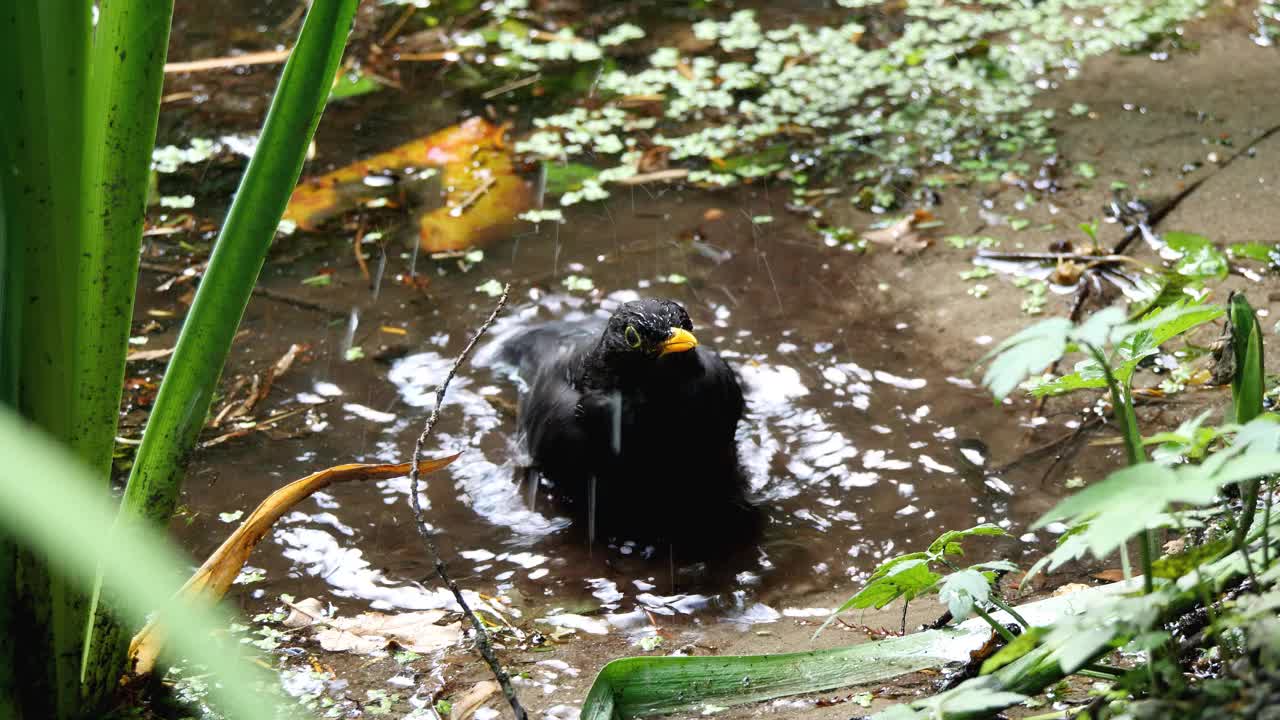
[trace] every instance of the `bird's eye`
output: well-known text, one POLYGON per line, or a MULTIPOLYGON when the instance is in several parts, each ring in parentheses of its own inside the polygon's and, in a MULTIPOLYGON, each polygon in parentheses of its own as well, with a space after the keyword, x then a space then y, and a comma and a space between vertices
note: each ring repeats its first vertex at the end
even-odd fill
POLYGON ((640 335, 634 326, 628 325, 625 330, 624 337, 630 347, 634 349, 640 347, 642 342, 640 335))

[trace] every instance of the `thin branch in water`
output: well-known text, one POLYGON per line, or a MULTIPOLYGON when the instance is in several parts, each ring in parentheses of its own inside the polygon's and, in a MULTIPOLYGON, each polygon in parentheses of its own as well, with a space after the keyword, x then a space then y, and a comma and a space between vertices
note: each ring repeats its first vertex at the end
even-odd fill
POLYGON ((436 573, 449 589, 475 631, 478 649, 501 687, 514 713, 516 720, 527 720, 528 714, 521 705, 508 675, 495 654, 486 629, 466 601, 458 585, 450 576, 433 537, 424 520, 419 497, 419 467, 424 446, 438 420, 448 386, 461 366, 468 358, 479 340, 490 328, 506 304, 511 284, 506 284, 492 312, 456 359, 437 391, 435 406, 415 444, 410 474, 410 502, 414 513, 415 525, 433 562, 436 573))

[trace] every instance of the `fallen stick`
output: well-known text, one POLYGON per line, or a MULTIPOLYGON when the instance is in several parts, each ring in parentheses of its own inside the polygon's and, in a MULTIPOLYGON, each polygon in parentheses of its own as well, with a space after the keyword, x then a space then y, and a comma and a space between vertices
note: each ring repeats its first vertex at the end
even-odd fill
POLYGON ((676 168, 635 175, 622 178, 616 181, 616 184, 625 186, 638 185, 650 182, 656 182, 677 180, 686 178, 689 174, 689 169, 676 168))
MULTIPOLYGON (((276 521, 299 502, 333 483, 355 480, 386 479, 403 476, 407 473, 433 472, 449 466, 461 453, 422 462, 412 468, 410 463, 392 464, 345 464, 326 469, 291 483, 275 491, 262 502, 202 565, 177 593, 190 601, 215 602, 223 596, 240 572, 254 548, 265 536, 276 521)), ((163 644, 157 617, 133 637, 129 650, 131 675, 144 676, 151 673, 163 644)))
MULTIPOLYGON (((507 673, 494 653, 486 628, 469 606, 456 582, 450 576, 429 528, 424 520, 418 495, 419 473, 415 464, 410 473, 410 501, 414 514, 415 525, 433 562, 436 573, 453 594, 456 601, 474 628, 478 648, 512 708, 516 720, 527 720, 528 716, 521 704, 507 673)), ((492 312, 455 360, 448 373, 436 392, 436 401, 432 411, 415 443, 412 459, 417 464, 423 448, 439 418, 441 408, 449 385, 461 365, 469 356, 479 340, 491 326, 507 302, 510 287, 507 283, 492 312)))
POLYGON ((255 52, 234 56, 228 56, 192 61, 168 63, 164 66, 164 74, 189 73, 246 66, 283 63, 290 55, 291 49, 255 52))

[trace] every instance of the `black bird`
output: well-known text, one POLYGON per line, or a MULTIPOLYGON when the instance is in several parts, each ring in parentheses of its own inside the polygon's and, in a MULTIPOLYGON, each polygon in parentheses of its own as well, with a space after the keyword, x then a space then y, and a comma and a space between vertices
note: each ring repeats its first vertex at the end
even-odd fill
POLYGON ((526 387, 520 401, 518 423, 536 481, 540 476, 561 505, 590 538, 666 542, 678 547, 682 556, 732 544, 758 529, 758 512, 746 501, 745 480, 738 459, 735 435, 745 404, 736 374, 717 353, 697 343, 687 311, 671 300, 643 299, 620 305, 602 330, 553 322, 519 332, 501 347, 499 359, 515 367, 526 387))

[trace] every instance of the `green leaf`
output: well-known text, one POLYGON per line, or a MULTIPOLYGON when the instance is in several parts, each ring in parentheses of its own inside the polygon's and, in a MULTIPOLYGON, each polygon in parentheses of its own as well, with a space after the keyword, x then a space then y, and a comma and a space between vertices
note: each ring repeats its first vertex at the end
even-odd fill
POLYGON ((1142 531, 1155 526, 1172 504, 1206 505, 1217 501, 1219 488, 1225 485, 1280 472, 1280 452, 1262 450, 1247 453, 1220 451, 1203 464, 1171 467, 1149 462, 1135 465, 1116 471, 1103 480, 1062 501, 1037 521, 1034 529, 1056 520, 1079 522, 1089 520, 1088 526, 1079 536, 1095 557, 1101 558, 1118 549, 1125 540, 1142 531))
MULTIPOLYGON (((1069 336, 1071 340, 1100 347, 1108 340, 1119 343, 1109 359, 1115 379, 1123 385, 1127 384, 1141 362, 1158 353, 1162 344, 1196 327, 1220 317, 1224 311, 1219 307, 1195 305, 1188 299, 1156 310, 1140 322, 1123 324, 1114 322, 1116 315, 1111 313, 1103 320, 1094 323, 1097 314, 1069 336)), ((1102 365, 1090 357, 1077 363, 1072 373, 1035 386, 1031 391, 1034 396, 1058 395, 1076 390, 1107 387, 1102 365)))
MULTIPOLYGON (((121 503, 122 523, 167 522, 173 511, 189 453, 204 423, 230 347, 287 203, 296 184, 351 29, 358 0, 314 0, 307 12, 296 44, 286 62, 258 142, 231 205, 183 326, 151 413, 121 503)), ((121 660, 129 638, 94 597, 93 644, 87 657, 87 667, 111 668, 121 660)), ((116 681, 116 677, 94 679, 93 686, 116 681)))
MULTIPOLYGON (((844 686, 880 682, 901 674, 968 658, 992 633, 985 621, 974 619, 944 630, 928 630, 910 635, 833 650, 775 655, 696 657, 642 657, 614 660, 598 673, 581 711, 581 720, 614 720, 682 712, 684 718, 708 704, 722 706, 746 703, 802 693, 829 690, 844 686)), ((1103 603, 1117 591, 1114 584, 1019 606, 1017 611, 1041 626, 1066 619, 1076 625, 1082 621, 1068 616, 1083 607, 1103 603)), ((1003 690, 1035 693, 1041 686, 1036 681, 1054 682, 1062 676, 1056 659, 1045 652, 1039 658, 1033 653, 993 676, 1005 684, 1003 690), (1044 660, 1040 665, 1025 667, 1027 661, 1044 660)), ((968 702, 955 695, 945 702, 946 709, 966 707, 968 702)), ((1001 691, 987 682, 969 684, 966 693, 976 688, 1001 691)), ((916 717, 908 707, 899 706, 887 712, 907 712, 906 717, 916 717)), ((1110 613, 1094 623, 1110 620, 1110 613)))
POLYGON ((879 609, 902 597, 909 601, 934 587, 940 576, 929 569, 928 559, 913 559, 908 561, 896 564, 884 575, 872 581, 843 605, 838 612, 850 609, 861 609, 871 607, 879 609))
POLYGON ((1001 401, 1031 375, 1042 371, 1066 352, 1068 335, 1074 327, 1068 318, 1049 318, 1026 328, 1003 342, 979 361, 979 364, 991 362, 981 382, 1001 401))
POLYGON ((1233 257, 1245 258, 1270 265, 1275 264, 1277 259, 1277 247, 1273 244, 1267 244, 1252 242, 1227 245, 1227 251, 1233 257))
POLYGON ((1025 630, 1015 638, 1013 642, 1007 644, 993 655, 984 661, 980 671, 980 675, 987 675, 1009 664, 1025 655, 1036 647, 1047 631, 1044 627, 1032 627, 1025 630))
POLYGON ((932 588, 940 576, 929 571, 929 564, 934 558, 930 553, 914 552, 895 557, 878 566, 862 589, 835 610, 813 634, 814 639, 842 613, 851 609, 863 609, 869 607, 881 608, 897 599, 905 596, 907 601, 932 588))
POLYGON ((943 579, 939 587, 939 600, 946 604, 953 617, 958 620, 967 619, 973 612, 974 604, 984 605, 988 602, 990 594, 990 583, 987 577, 977 570, 967 569, 950 574, 943 579))
POLYGON ((1210 444, 1227 433, 1227 429, 1215 427, 1202 427, 1212 410, 1206 410, 1195 418, 1182 422, 1176 430, 1158 433, 1143 439, 1144 445, 1158 445, 1152 456, 1155 461, 1165 464, 1174 464, 1187 459, 1198 460, 1203 458, 1210 444))
POLYGON ((379 91, 384 87, 383 83, 374 76, 358 72, 349 72, 339 76, 332 88, 328 97, 329 102, 342 99, 364 95, 379 91))
POLYGON ((970 566, 970 569, 981 570, 987 570, 1001 572, 1015 572, 1019 569, 1018 565, 1006 560, 995 560, 978 563, 970 566))
POLYGON ((717 169, 724 172, 753 171, 779 168, 789 157, 792 151, 792 146, 787 143, 778 143, 758 152, 726 158, 717 169))
POLYGON ((1152 566, 1154 577, 1171 580, 1175 580, 1220 557, 1230 550, 1233 542, 1227 538, 1222 539, 1193 547, 1181 553, 1163 556, 1155 561, 1152 566))
POLYGON ((959 547, 956 541, 973 536, 1005 536, 1009 534, 997 525, 986 523, 965 530, 955 531, 946 531, 933 542, 928 549, 929 554, 939 558, 943 555, 960 555, 959 547), (956 547, 956 551, 948 550, 952 547, 956 547))
POLYGON ((1221 279, 1227 276, 1229 265, 1226 256, 1206 237, 1195 234, 1171 231, 1163 234, 1163 239, 1167 247, 1181 255, 1174 265, 1175 271, 1187 277, 1197 279, 1221 279))
POLYGON ((1263 410, 1263 401, 1266 390, 1262 334, 1261 327, 1251 306, 1243 293, 1233 293, 1229 299, 1231 337, 1236 365, 1236 371, 1232 383, 1233 406, 1235 421, 1242 425, 1256 418, 1263 410))
POLYGON ((563 163, 552 163, 548 162, 543 164, 545 187, 546 194, 552 196, 558 196, 568 192, 580 189, 585 180, 595 178, 599 173, 598 169, 584 164, 571 162, 563 163))
MULTIPOLYGON (((585 700, 580 717, 584 720, 610 720, 701 709, 706 704, 725 706, 875 682, 946 663, 961 649, 961 656, 973 647, 951 631, 930 631, 839 649, 769 655, 706 657, 651 656, 627 658, 611 661, 599 672, 585 700)), ((981 635, 981 629, 975 628, 970 631, 981 635)))

